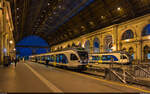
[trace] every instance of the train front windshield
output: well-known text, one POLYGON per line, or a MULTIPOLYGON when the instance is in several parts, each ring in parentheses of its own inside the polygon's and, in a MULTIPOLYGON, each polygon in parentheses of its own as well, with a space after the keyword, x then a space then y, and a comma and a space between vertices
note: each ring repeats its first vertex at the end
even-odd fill
POLYGON ((88 58, 88 53, 84 51, 78 51, 79 56, 81 60, 87 60, 88 58))

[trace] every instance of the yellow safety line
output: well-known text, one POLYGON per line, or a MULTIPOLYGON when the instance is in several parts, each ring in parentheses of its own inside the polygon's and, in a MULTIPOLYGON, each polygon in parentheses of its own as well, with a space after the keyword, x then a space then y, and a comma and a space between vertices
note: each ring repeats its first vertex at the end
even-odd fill
MULTIPOLYGON (((101 78, 96 78, 91 76, 79 73, 66 70, 64 70, 70 72, 74 74, 79 75, 85 77, 89 77, 89 78, 101 81, 108 83, 114 85, 112 84, 117 85, 124 86, 130 88, 138 90, 143 92, 150 93, 150 91, 149 90, 145 90, 137 87, 126 85, 128 84, 123 84, 119 83, 106 80, 100 79, 101 78)), ((65 69, 60 69, 63 70, 65 69)), ((57 69, 59 69, 58 67, 57 69)))
POLYGON ((119 83, 106 80, 105 80, 98 78, 97 78, 83 74, 74 72, 72 72, 72 73, 82 76, 91 78, 97 80, 101 81, 112 84, 123 86, 134 89, 138 90, 143 92, 150 93, 150 91, 139 88, 132 86, 126 85, 128 84, 123 84, 119 83))
MULTIPOLYGON (((106 80, 100 79, 101 78, 96 78, 91 76, 79 73, 66 70, 64 71, 66 71, 70 72, 74 74, 79 75, 85 77, 89 77, 89 78, 101 81, 112 84, 113 86, 113 84, 116 85, 122 86, 134 89, 138 90, 143 92, 150 93, 150 91, 146 90, 136 87, 127 85, 128 84, 123 84, 119 83, 106 80)), ((56 69, 64 70, 59 68, 56 69)))

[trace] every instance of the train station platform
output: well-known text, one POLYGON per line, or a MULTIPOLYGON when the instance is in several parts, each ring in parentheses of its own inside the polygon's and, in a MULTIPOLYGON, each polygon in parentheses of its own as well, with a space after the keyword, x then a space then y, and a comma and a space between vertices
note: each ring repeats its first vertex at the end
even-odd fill
POLYGON ((27 93, 32 92, 30 93, 40 92, 44 93, 51 92, 62 92, 85 93, 91 92, 98 93, 130 93, 149 92, 150 94, 150 89, 146 88, 139 87, 135 86, 131 86, 126 84, 123 84, 115 82, 105 80, 97 78, 87 75, 84 74, 58 68, 49 66, 48 67, 42 64, 35 63, 31 62, 19 62, 16 67, 12 64, 8 67, 0 67, 0 92, 23 92, 27 93))

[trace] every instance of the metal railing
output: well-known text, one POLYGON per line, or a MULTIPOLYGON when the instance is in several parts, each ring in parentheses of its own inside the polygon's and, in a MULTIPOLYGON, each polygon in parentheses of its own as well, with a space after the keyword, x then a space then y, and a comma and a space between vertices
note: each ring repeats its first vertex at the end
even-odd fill
MULTIPOLYGON (((108 70, 110 70, 109 75, 112 75, 110 73, 110 72, 114 74, 114 76, 120 80, 121 82, 126 83, 127 83, 125 79, 125 75, 123 75, 111 69, 108 70)), ((112 80, 111 78, 110 80, 112 80)), ((110 76, 110 77, 111 77, 112 76, 110 76)))
POLYGON ((150 78, 150 75, 149 68, 146 67, 146 68, 141 67, 143 66, 137 65, 135 66, 134 67, 134 73, 136 77, 150 78))

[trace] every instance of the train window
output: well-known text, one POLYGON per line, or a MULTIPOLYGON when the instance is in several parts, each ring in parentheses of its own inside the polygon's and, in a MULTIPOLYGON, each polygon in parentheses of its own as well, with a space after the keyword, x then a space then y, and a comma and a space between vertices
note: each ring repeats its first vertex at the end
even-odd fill
POLYGON ((122 59, 127 59, 127 57, 123 55, 122 59))
POLYGON ((70 60, 78 60, 77 56, 75 54, 71 54, 70 60))
POLYGON ((112 57, 114 61, 118 61, 118 58, 116 56, 112 55, 111 54, 111 59, 112 57))
POLYGON ((46 60, 45 59, 45 56, 42 56, 42 61, 46 60))
POLYGON ((59 63, 60 61, 60 55, 56 55, 56 62, 59 63))
POLYGON ((123 59, 127 59, 127 57, 123 55, 122 54, 120 58, 123 59))
POLYGON ((120 59, 122 59, 122 55, 121 54, 120 59))
POLYGON ((50 62, 54 62, 55 60, 55 59, 54 55, 51 55, 50 58, 50 62))
POLYGON ((67 57, 63 54, 60 54, 60 62, 62 63, 66 63, 64 64, 68 63, 67 57))
POLYGON ((102 60, 107 60, 107 57, 106 56, 102 56, 102 60))
POLYGON ((40 57, 38 55, 37 60, 40 60, 40 57))
POLYGON ((96 60, 96 56, 92 56, 92 60, 96 60))
POLYGON ((107 58, 107 60, 111 60, 112 56, 111 58, 111 55, 108 55, 107 58))
POLYGON ((83 51, 77 51, 79 56, 81 60, 88 59, 88 53, 83 51))
POLYGON ((112 55, 103 55, 102 58, 102 60, 104 60, 108 61, 114 59, 112 60, 117 61, 118 60, 116 56, 112 55))
POLYGON ((47 60, 50 60, 50 56, 47 56, 47 60))
POLYGON ((92 56, 92 60, 100 60, 100 57, 98 56, 92 56))

